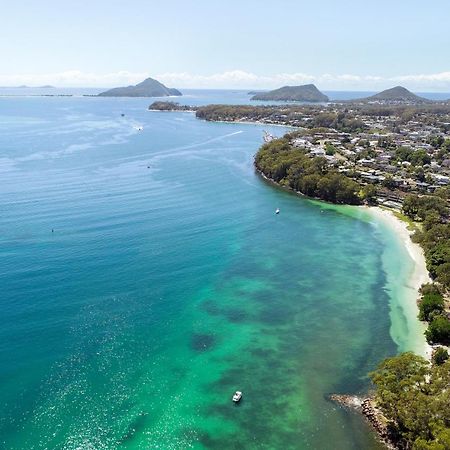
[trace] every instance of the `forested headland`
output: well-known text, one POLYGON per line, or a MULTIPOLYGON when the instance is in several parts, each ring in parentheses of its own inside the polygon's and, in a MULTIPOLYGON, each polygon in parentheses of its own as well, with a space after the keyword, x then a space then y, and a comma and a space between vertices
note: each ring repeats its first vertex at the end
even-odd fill
POLYGON ((384 360, 370 376, 376 390, 373 402, 387 420, 386 427, 389 439, 398 449, 427 450, 450 450, 450 362, 447 351, 441 350, 433 359, 432 363, 412 353, 406 353, 384 360))
POLYGON ((276 139, 263 145, 257 153, 255 159, 255 166, 265 176, 282 186, 311 197, 320 199, 335 203, 360 205, 365 197, 360 185, 348 177, 340 173, 334 168, 328 164, 326 159, 321 157, 311 158, 304 149, 293 147, 288 135, 280 139, 276 139))

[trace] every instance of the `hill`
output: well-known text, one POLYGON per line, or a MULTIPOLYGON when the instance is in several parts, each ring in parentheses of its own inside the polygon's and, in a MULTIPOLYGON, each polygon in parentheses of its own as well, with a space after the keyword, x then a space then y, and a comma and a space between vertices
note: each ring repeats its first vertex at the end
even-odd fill
POLYGON ((370 102, 395 103, 431 103, 431 100, 418 96, 414 94, 407 89, 401 86, 397 86, 390 89, 385 90, 381 92, 366 98, 360 100, 370 102))
POLYGON ((153 97, 176 96, 180 96, 183 94, 176 89, 168 88, 157 80, 150 78, 148 78, 140 83, 133 86, 122 87, 114 88, 98 94, 98 96, 115 97, 153 97))
POLYGON ((267 92, 259 93, 253 96, 250 100, 284 101, 318 102, 328 102, 329 98, 317 89, 314 84, 307 84, 309 85, 293 86, 286 86, 267 92))

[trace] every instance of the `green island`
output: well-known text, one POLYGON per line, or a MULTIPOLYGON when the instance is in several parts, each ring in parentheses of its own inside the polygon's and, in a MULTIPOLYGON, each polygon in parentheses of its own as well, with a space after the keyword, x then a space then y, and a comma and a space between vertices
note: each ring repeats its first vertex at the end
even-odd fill
POLYGON ((401 86, 397 86, 392 88, 388 89, 376 94, 359 100, 360 101, 375 103, 379 102, 393 104, 415 104, 432 103, 432 101, 423 97, 414 94, 407 89, 401 86))
POLYGON ((97 96, 104 97, 154 97, 177 96, 183 95, 180 91, 174 88, 169 88, 153 78, 148 78, 143 81, 135 85, 114 88, 97 94, 97 96))
POLYGON ((184 105, 179 105, 181 104, 177 102, 163 101, 154 101, 148 108, 148 110, 153 111, 180 111, 195 112, 195 107, 184 105))
POLYGON ((257 93, 251 97, 251 100, 270 101, 288 101, 311 102, 328 102, 330 98, 317 89, 317 87, 313 84, 306 84, 308 85, 294 86, 286 86, 270 91, 257 93))

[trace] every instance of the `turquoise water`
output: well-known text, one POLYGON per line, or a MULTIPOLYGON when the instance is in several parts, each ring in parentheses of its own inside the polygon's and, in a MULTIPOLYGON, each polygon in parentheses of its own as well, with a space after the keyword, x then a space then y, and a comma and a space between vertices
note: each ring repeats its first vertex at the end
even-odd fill
MULTIPOLYGON (((403 327, 409 326, 395 310, 394 288, 401 292, 405 279, 388 279, 382 262, 388 248, 398 244, 391 270, 412 265, 390 231, 379 226, 361 210, 330 207, 302 199, 268 185, 254 173, 252 158, 263 138, 261 126, 205 123, 188 113, 147 112, 148 99, 51 98, 1 98, 0 103, 0 281, 2 287, 0 325, 0 447, 7 449, 280 449, 375 449, 380 447, 359 416, 345 411, 325 400, 331 392, 363 392, 368 386, 366 375, 380 359, 409 344, 392 338, 391 313, 403 327), (230 399, 236 389, 244 391, 244 399, 237 408, 230 399)), ((283 134, 282 127, 265 128, 274 134, 283 134)))

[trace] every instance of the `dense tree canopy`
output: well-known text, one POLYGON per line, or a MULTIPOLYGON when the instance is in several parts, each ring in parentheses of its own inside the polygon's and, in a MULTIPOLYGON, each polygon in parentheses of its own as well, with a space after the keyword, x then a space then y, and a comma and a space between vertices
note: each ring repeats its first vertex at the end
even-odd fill
POLYGON ((255 165, 264 175, 282 185, 309 196, 318 198, 335 203, 360 204, 362 200, 358 194, 360 188, 359 184, 329 166, 326 159, 321 157, 312 158, 307 155, 303 149, 292 147, 287 138, 280 138, 262 146, 255 157, 255 165))
POLYGON ((414 236, 415 241, 420 243, 424 249, 427 263, 427 267, 432 277, 446 288, 450 288, 450 223, 448 223, 448 217, 449 213, 447 201, 440 196, 425 196, 409 195, 404 199, 403 206, 403 212, 408 216, 415 220, 419 220, 423 221, 422 231, 418 231, 414 236))
POLYGON ((450 361, 446 360, 439 365, 432 365, 423 358, 412 353, 405 353, 398 356, 386 359, 379 366, 370 376, 376 388, 376 400, 379 407, 389 421, 389 426, 404 448, 411 449, 426 449, 445 450, 450 449, 450 361))

